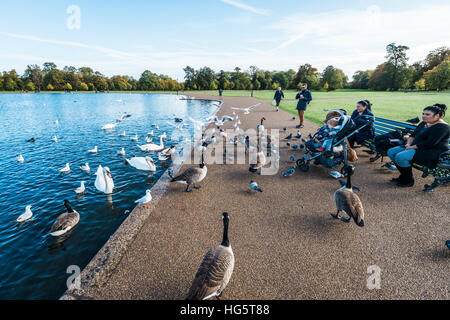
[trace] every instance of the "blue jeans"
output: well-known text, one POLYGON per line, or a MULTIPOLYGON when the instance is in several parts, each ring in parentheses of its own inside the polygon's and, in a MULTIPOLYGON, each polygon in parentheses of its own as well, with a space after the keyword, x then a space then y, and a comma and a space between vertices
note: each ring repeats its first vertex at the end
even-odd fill
POLYGON ((389 158, 399 166, 402 167, 410 167, 411 165, 412 160, 417 150, 413 149, 407 150, 404 149, 406 148, 398 146, 400 147, 395 147, 388 150, 388 154, 389 158))

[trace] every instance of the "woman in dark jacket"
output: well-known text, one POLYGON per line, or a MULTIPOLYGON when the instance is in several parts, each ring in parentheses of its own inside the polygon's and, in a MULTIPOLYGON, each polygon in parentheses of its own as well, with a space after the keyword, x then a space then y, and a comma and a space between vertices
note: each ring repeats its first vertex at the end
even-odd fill
POLYGON ((372 113, 371 108, 372 104, 367 100, 357 102, 357 109, 353 113, 351 117, 355 124, 357 128, 362 128, 365 124, 366 126, 357 133, 348 138, 349 143, 351 148, 353 148, 355 143, 361 144, 365 140, 370 140, 374 138, 375 134, 374 125, 373 127, 373 122, 367 125, 368 122, 368 117, 374 118, 374 114, 372 113))
POLYGON ((450 136, 450 127, 443 119, 447 108, 445 104, 435 104, 424 109, 422 117, 423 121, 418 126, 407 142, 406 147, 396 147, 388 150, 388 155, 397 167, 401 174, 398 178, 392 179, 401 187, 410 187, 414 185, 411 163, 416 163, 431 168, 436 167, 440 155, 445 151, 449 150, 448 143, 450 136))

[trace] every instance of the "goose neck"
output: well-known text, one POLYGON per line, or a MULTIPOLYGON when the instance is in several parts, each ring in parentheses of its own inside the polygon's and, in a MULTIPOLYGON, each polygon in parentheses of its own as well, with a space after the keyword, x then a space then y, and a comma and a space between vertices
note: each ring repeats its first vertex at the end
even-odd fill
POLYGON ((223 237, 221 245, 227 247, 231 246, 230 245, 228 237, 228 222, 229 221, 225 220, 224 221, 223 237))

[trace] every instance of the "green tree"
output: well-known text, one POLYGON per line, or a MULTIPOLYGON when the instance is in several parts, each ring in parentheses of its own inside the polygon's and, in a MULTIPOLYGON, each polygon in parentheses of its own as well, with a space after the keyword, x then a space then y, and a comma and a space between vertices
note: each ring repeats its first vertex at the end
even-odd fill
POLYGON ((406 51, 409 50, 409 47, 401 45, 396 45, 394 42, 386 46, 387 56, 386 56, 388 64, 385 69, 390 75, 390 88, 393 90, 398 90, 401 86, 403 81, 404 81, 403 77, 405 72, 405 68, 407 67, 407 60, 409 59, 406 55, 406 51))
POLYGON ((46 89, 49 91, 53 91, 54 89, 53 85, 50 83, 46 86, 46 89))
POLYGON ((346 77, 342 70, 336 68, 331 65, 326 67, 322 75, 322 84, 328 83, 328 90, 330 91, 343 88, 345 81, 346 77))
POLYGON ((185 73, 185 78, 184 76, 185 82, 184 84, 185 88, 185 89, 189 90, 194 89, 194 86, 196 82, 196 74, 195 69, 189 66, 188 66, 183 69, 185 73))
POLYGON ((88 85, 86 83, 82 82, 81 82, 78 88, 79 88, 79 90, 86 91, 90 90, 89 89, 88 85))
POLYGON ((66 83, 63 88, 65 91, 71 91, 72 89, 72 87, 70 83, 66 83))
POLYGON ((43 70, 44 74, 45 74, 51 71, 52 70, 57 69, 57 65, 55 63, 51 62, 45 62, 43 65, 43 70))
POLYGON ((435 67, 431 70, 424 73, 425 85, 428 90, 441 90, 449 88, 450 76, 450 58, 435 67))
POLYGON ((351 86, 352 89, 368 89, 369 87, 369 81, 373 71, 368 70, 366 71, 356 71, 354 75, 353 76, 353 80, 351 86))
POLYGON ((320 88, 320 83, 318 71, 315 67, 314 69, 310 64, 305 64, 300 66, 292 81, 294 83, 292 83, 294 88, 298 87, 299 82, 300 83, 308 83, 308 87, 311 89, 315 90, 320 88))
POLYGON ((28 91, 35 91, 36 87, 35 89, 35 86, 32 81, 28 81, 25 86, 25 90, 28 91))
POLYGON ((23 78, 32 82, 35 88, 33 91, 35 90, 40 91, 42 86, 43 77, 43 73, 39 65, 28 65, 24 73, 24 74, 23 78))
POLYGON ((425 59, 425 62, 424 71, 427 71, 432 69, 440 64, 450 58, 450 48, 446 47, 440 47, 430 52, 425 59))

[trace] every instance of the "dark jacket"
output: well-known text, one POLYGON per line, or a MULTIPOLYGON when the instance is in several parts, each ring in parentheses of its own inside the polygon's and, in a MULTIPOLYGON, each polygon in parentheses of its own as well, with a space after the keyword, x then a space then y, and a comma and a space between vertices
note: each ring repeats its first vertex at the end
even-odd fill
POLYGON ((312 100, 312 96, 310 91, 308 90, 303 91, 305 92, 301 92, 296 95, 296 99, 300 101, 298 101, 297 107, 306 107, 310 102, 312 100), (303 95, 304 97, 304 99, 300 99, 300 95, 303 95))
MULTIPOLYGON (((355 134, 354 136, 356 141, 360 144, 365 140, 370 140, 374 138, 375 136, 375 131, 374 127, 373 122, 368 125, 360 130, 360 132, 355 134)), ((367 117, 360 117, 360 116, 357 110, 355 110, 352 115, 351 118, 354 122, 357 128, 361 128, 363 126, 367 124, 367 117)), ((368 109, 366 109, 363 114, 364 115, 374 117, 374 114, 368 109)))
POLYGON ((280 91, 277 90, 275 93, 274 98, 277 101, 281 101, 282 98, 284 98, 284 94, 282 90, 280 91))
POLYGON ((448 144, 450 136, 450 126, 444 123, 439 123, 425 129, 425 122, 422 121, 411 136, 415 138, 412 144, 418 147, 412 162, 432 168, 436 167, 440 154, 441 154, 449 149, 448 144))

